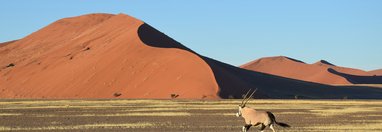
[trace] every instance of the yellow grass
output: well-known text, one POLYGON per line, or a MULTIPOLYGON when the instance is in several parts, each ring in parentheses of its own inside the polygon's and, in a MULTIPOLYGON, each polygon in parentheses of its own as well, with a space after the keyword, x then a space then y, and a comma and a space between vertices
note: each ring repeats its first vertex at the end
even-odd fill
POLYGON ((22 113, 0 113, 0 116, 17 116, 22 115, 22 113))
POLYGON ((93 113, 85 114, 81 114, 65 115, 49 114, 45 114, 31 115, 29 116, 38 117, 94 117, 92 116, 97 117, 117 117, 140 116, 151 116, 158 117, 156 116, 163 117, 169 116, 167 117, 174 116, 191 116, 191 114, 186 112, 136 112, 132 113, 122 113, 104 114, 93 113))
POLYGON ((101 129, 109 128, 113 128, 117 127, 122 128, 139 128, 154 127, 156 124, 151 123, 147 122, 143 122, 141 123, 130 123, 112 124, 90 124, 80 125, 62 126, 53 126, 35 127, 16 127, 0 126, 0 131, 19 131, 26 130, 30 131, 43 130, 67 130, 86 129, 90 129, 103 128, 101 129))
MULTIPOLYGON (((39 126, 28 127, 18 126, 7 126, 0 123, 0 131, 24 130, 27 131, 39 130, 43 131, 62 130, 70 130, 87 131, 87 129, 122 128, 143 128, 141 130, 153 131, 157 128, 185 128, 183 130, 190 128, 193 130, 210 131, 216 128, 239 131, 242 124, 242 119, 235 117, 235 113, 242 100, 214 100, 210 101, 196 100, 50 100, 46 101, 42 100, 11 100, 13 101, 0 100, 0 110, 5 110, 0 113, 0 117, 8 118, 21 117, 36 118, 40 120, 47 119, 98 119, 107 118, 113 121, 113 118, 124 117, 122 122, 114 123, 98 123, 81 125, 71 124, 62 125, 63 120, 59 120, 39 126), (194 123, 203 120, 204 125, 190 125, 188 119, 193 119, 194 123), (163 120, 155 123, 155 119, 169 119, 168 123, 163 124, 163 120), (128 123, 129 119, 144 121, 139 123, 128 123), (216 125, 212 122, 228 122, 224 125, 216 125), (171 123, 184 122, 183 124, 171 124, 171 123), (19 112, 14 110, 26 111, 26 113, 19 112), (49 113, 38 113, 42 111, 46 111, 49 113), (231 124, 236 122, 238 124, 231 124)), ((294 126, 289 129, 284 129, 278 128, 278 131, 382 131, 382 101, 374 100, 252 100, 246 105, 255 109, 271 111, 275 114, 279 121, 285 122, 294 126)))
POLYGON ((355 124, 357 123, 353 123, 349 124, 336 124, 332 125, 318 126, 308 126, 304 128, 313 129, 324 131, 345 131, 354 132, 369 131, 380 131, 381 129, 382 123, 367 123, 363 124, 361 123, 355 124))
POLYGON ((90 114, 74 115, 75 116, 107 116, 105 117, 110 116, 162 116, 160 117, 165 116, 191 116, 191 114, 186 112, 136 112, 134 113, 124 113, 108 114, 90 114))
POLYGON ((377 108, 371 107, 367 108, 355 107, 351 107, 347 108, 333 109, 325 109, 309 110, 315 114, 323 116, 328 116, 341 115, 354 113, 365 112, 371 112, 379 110, 382 110, 382 108, 377 108))

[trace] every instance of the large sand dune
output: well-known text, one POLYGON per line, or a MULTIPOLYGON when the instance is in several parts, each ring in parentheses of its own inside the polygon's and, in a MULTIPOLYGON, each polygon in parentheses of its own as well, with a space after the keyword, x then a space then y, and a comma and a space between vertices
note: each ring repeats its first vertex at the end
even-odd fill
POLYGON ((125 98, 169 98, 171 94, 178 94, 185 98, 218 98, 216 95, 218 88, 211 70, 207 64, 196 55, 190 52, 174 48, 172 49, 166 49, 147 46, 141 40, 137 33, 143 22, 129 16, 122 14, 117 15, 103 14, 92 14, 78 17, 62 19, 12 44, 1 48, 0 52, 1 53, 0 65, 4 67, 1 71, 0 87, 4 92, 0 93, 2 97, 39 98, 113 98, 115 93, 121 93, 120 97, 125 98), (12 63, 16 66, 11 67, 5 67, 12 63))
MULTIPOLYGON (((238 98, 249 89, 258 88, 257 98, 316 98, 342 98, 346 96, 350 98, 382 98, 382 89, 363 86, 332 86, 292 79, 244 69, 232 66, 198 54, 145 23, 128 15, 122 14, 115 15, 109 14, 91 14, 76 17, 61 19, 38 31, 22 39, 7 44, 0 47, 0 98, 7 98, 131 98, 171 98, 171 95, 179 95, 178 98, 208 99, 229 98, 238 98)), ((347 80, 337 80, 345 82, 347 80)))

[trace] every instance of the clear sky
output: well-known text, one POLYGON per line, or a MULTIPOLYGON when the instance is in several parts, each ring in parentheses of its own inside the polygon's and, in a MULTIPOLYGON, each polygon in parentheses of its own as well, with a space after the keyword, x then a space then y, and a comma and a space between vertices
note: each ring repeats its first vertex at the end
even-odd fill
POLYGON ((128 14, 144 21, 195 51, 203 55, 237 66, 261 57, 284 55, 310 63, 323 59, 340 66, 352 67, 367 70, 378 69, 382 68, 382 0, 274 0, 270 1, 266 0, 261 1, 251 0, 144 0, 37 0, 1 0, 0 5, 0 42, 8 41, 21 38, 61 18, 91 13, 123 13, 128 14))

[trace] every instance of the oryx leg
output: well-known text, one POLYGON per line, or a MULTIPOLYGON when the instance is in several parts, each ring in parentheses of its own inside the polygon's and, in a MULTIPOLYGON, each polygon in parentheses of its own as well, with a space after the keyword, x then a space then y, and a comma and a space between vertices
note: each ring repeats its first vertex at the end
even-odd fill
POLYGON ((261 124, 260 129, 258 129, 262 132, 263 132, 266 127, 264 124, 261 124))
POLYGON ((275 132, 274 127, 273 126, 275 125, 271 124, 270 127, 271 128, 273 132, 275 132))
POLYGON ((242 130, 243 132, 247 132, 252 125, 253 124, 245 124, 247 125, 243 126, 242 130))

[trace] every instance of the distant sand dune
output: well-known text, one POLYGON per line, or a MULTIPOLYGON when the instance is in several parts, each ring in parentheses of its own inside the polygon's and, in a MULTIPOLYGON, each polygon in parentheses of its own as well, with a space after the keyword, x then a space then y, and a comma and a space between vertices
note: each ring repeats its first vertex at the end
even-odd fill
POLYGON ((277 56, 275 57, 268 57, 259 59, 245 64, 241 67, 249 70, 261 72, 280 76, 290 78, 312 82, 327 84, 343 84, 364 83, 368 83, 372 82, 374 83, 377 81, 370 81, 375 79, 371 73, 362 70, 350 68, 336 66, 324 60, 321 60, 313 64, 307 64, 301 61, 283 56, 277 56), (355 81, 347 77, 341 76, 338 74, 334 74, 333 70, 334 71, 344 73, 348 75, 358 76, 362 76, 364 79, 356 79, 359 81, 355 81), (330 71, 327 69, 331 69, 330 71))
POLYGON ((382 75, 382 69, 378 69, 378 70, 369 71, 370 74, 377 75, 382 75))

